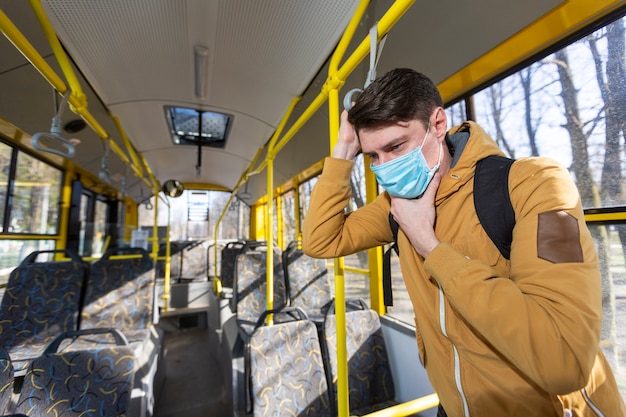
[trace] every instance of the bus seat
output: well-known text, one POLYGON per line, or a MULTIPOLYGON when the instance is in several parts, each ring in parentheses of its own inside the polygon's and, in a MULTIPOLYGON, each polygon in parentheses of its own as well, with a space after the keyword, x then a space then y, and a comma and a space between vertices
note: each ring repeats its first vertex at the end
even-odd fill
POLYGON ((181 252, 181 273, 179 278, 189 279, 200 278, 206 278, 208 267, 206 255, 207 251, 204 244, 205 240, 196 240, 188 242, 188 244, 181 252))
POLYGON ((154 264, 147 251, 141 248, 119 248, 109 250, 97 261, 91 265, 86 285, 83 305, 80 318, 80 328, 114 327, 122 331, 140 329, 144 329, 153 324, 154 290, 155 285, 152 272, 154 264), (110 259, 113 254, 140 255, 134 258, 110 259))
MULTIPOLYGON (((256 241, 247 243, 236 259, 233 295, 231 302, 231 308, 236 315, 237 324, 246 341, 252 332, 258 319, 267 308, 266 278, 266 257, 268 248, 265 242, 256 241)), ((286 292, 280 250, 274 247, 273 251, 274 271, 274 297, 273 308, 278 309, 286 306, 286 292)))
POLYGON ((4 415, 4 414, 12 412, 13 407, 12 399, 13 395, 14 369, 9 354, 4 347, 0 346, 0 414, 4 415))
POLYGON ((108 332, 98 332, 99 329, 115 329, 121 332, 127 339, 136 361, 136 372, 135 383, 142 393, 141 415, 151 415, 155 400, 155 393, 159 391, 162 384, 163 367, 165 351, 163 345, 164 331, 153 324, 154 296, 153 262, 148 253, 142 248, 118 248, 107 251, 99 261, 92 263, 86 285, 84 301, 80 317, 79 328, 85 331, 79 338, 67 338, 59 348, 59 352, 108 349, 113 347, 114 342, 108 332), (113 259, 113 254, 126 255, 140 255, 137 257, 113 259))
POLYGON ((249 380, 249 411, 256 417, 271 415, 283 415, 317 417, 330 416, 331 408, 317 328, 301 309, 288 307, 282 310, 271 310, 275 317, 285 315, 289 321, 283 320, 279 323, 269 326, 264 325, 266 312, 259 319, 246 348, 247 371, 249 380), (295 312, 299 317, 290 316, 295 312))
POLYGON ((333 299, 333 292, 325 260, 313 258, 304 254, 299 241, 292 241, 284 251, 282 257, 288 299, 290 306, 302 308, 313 322, 321 326, 326 312, 333 299))
MULTIPOLYGON (((368 308, 363 300, 349 300, 346 306, 346 346, 348 362, 349 404, 351 415, 364 415, 397 404, 395 397, 395 388, 381 325, 378 313, 368 308)), ((326 367, 329 372, 329 379, 332 383, 331 397, 335 405, 337 385, 336 330, 336 318, 333 305, 329 310, 324 323, 323 336, 323 349, 326 367)))
POLYGON ((80 299, 87 266, 76 254, 68 250, 45 250, 32 252, 10 274, 4 296, 0 305, 0 343, 5 347, 9 354, 16 372, 23 373, 31 360, 41 355, 49 343, 57 336, 63 332, 77 329, 80 299), (36 258, 43 253, 64 253, 71 261, 54 261, 36 262, 36 258))
MULTIPOLYGON (((118 346, 96 350, 71 351, 60 353, 54 350, 61 344, 57 338, 44 353, 30 364, 17 403, 16 412, 31 416, 80 416, 87 415, 126 416, 130 407, 135 367, 135 358, 131 347, 124 344, 123 339, 118 346)), ((60 336, 60 338, 70 337, 71 333, 60 336)))
POLYGON ((234 241, 232 242, 228 242, 221 251, 220 272, 220 278, 223 288, 232 288, 233 286, 235 266, 236 259, 243 249, 245 244, 243 241, 234 241))

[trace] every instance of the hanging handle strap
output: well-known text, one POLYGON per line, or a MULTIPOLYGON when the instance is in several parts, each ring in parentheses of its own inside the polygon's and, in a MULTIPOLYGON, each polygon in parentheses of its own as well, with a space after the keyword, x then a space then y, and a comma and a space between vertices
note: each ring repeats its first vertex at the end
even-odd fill
POLYGON ((354 97, 359 94, 373 82, 376 78, 376 69, 386 38, 386 34, 378 44, 378 28, 377 23, 370 29, 369 35, 370 41, 370 66, 363 89, 355 88, 348 91, 344 97, 343 104, 344 108, 349 111, 352 107, 352 103, 354 102, 354 97))
MULTIPOLYGON (((53 117, 50 132, 40 132, 33 135, 31 139, 32 146, 37 150, 52 153, 67 158, 72 158, 76 152, 73 144, 69 140, 65 139, 61 136, 61 115, 71 93, 72 92, 68 89, 65 94, 53 117), (46 145, 44 142, 52 143, 56 143, 63 149, 60 149, 46 145)), ((54 90, 52 94, 57 94, 54 90)))

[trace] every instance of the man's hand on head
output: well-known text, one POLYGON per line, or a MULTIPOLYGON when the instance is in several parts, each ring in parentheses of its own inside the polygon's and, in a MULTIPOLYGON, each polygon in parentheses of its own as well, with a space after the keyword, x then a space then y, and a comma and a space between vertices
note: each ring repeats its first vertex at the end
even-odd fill
POLYGON ((348 120, 348 113, 345 109, 341 115, 341 122, 338 137, 338 141, 333 150, 332 157, 342 159, 353 160, 361 149, 358 137, 354 128, 348 120))

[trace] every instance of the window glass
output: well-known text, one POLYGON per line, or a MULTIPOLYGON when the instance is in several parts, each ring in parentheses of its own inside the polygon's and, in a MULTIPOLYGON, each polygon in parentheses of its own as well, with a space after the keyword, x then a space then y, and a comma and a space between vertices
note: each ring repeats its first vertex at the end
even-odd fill
MULTIPOLYGON (((171 241, 194 239, 200 239, 213 240, 216 225, 230 197, 230 192, 212 191, 185 190, 179 198, 169 198, 170 236, 171 241), (189 211, 194 201, 196 206, 201 206, 204 214, 201 218, 195 215, 189 217, 189 211), (198 197, 202 193, 202 198, 198 197)), ((245 240, 249 235, 249 221, 250 211, 249 206, 237 198, 233 198, 219 225, 218 232, 218 240, 245 240)), ((148 228, 151 234, 154 217, 153 208, 148 209, 144 203, 139 208, 139 227, 148 228)), ((162 228, 168 225, 168 206, 160 201, 158 205, 157 225, 162 228)), ((150 198, 151 206, 154 207, 154 198, 150 198)))
POLYGON ((81 256, 89 256, 90 254, 88 250, 90 246, 89 236, 91 236, 90 232, 92 229, 93 223, 89 222, 88 216, 89 210, 89 206, 91 202, 91 197, 82 193, 81 198, 79 218, 80 225, 79 244, 79 249, 78 254, 81 256))
POLYGON ((91 256, 96 257, 100 257, 103 253, 105 248, 104 247, 106 236, 106 227, 108 207, 107 203, 103 201, 97 200, 95 202, 95 208, 93 230, 92 252, 91 256))
POLYGON ((12 233, 51 234, 57 234, 57 222, 59 215, 59 204, 61 191, 62 173, 55 168, 24 153, 18 153, 17 166, 13 196, 10 228, 12 233))
POLYGON ((529 156, 546 156, 556 160, 568 168, 578 187, 585 208, 626 205, 626 152, 624 144, 623 114, 626 110, 626 80, 624 42, 624 19, 620 19, 502 80, 486 88, 474 96, 477 122, 482 125, 508 155, 514 158, 529 156))
MULTIPOLYGON (((10 274, 23 260, 27 256, 34 251, 51 250, 55 249, 55 241, 51 240, 0 240, 0 285, 6 284, 10 274)), ((52 254, 43 254, 37 257, 37 261, 53 261, 52 254)))
POLYGON ((461 100, 455 104, 446 108, 445 111, 447 116, 448 122, 448 127, 453 127, 458 125, 467 120, 465 100, 461 100))
POLYGON ((290 190, 281 196, 282 209, 283 229, 284 236, 285 242, 285 247, 290 242, 296 239, 296 232, 295 207, 294 209, 295 201, 295 194, 294 190, 290 190))
POLYGON ((590 230, 594 239, 599 256, 599 261, 602 280, 603 294, 603 305, 602 346, 604 353, 612 367, 621 390, 622 396, 626 398, 626 357, 624 353, 626 349, 626 250, 624 243, 626 239, 626 224, 621 225, 595 226, 590 226, 590 230))
POLYGON ((300 184, 299 188, 300 200, 300 205, 301 215, 303 219, 308 210, 311 192, 316 183, 317 183, 318 177, 313 177, 307 181, 300 184))
POLYGON ((9 179, 9 175, 11 163, 11 158, 13 149, 9 146, 1 142, 0 143, 0 232, 4 232, 4 218, 6 203, 7 205, 6 198, 8 194, 9 179))
POLYGON ((190 145, 196 145, 199 143, 204 146, 224 148, 228 131, 232 120, 232 116, 219 113, 188 108, 178 107, 168 107, 166 110, 173 140, 175 144, 190 145))

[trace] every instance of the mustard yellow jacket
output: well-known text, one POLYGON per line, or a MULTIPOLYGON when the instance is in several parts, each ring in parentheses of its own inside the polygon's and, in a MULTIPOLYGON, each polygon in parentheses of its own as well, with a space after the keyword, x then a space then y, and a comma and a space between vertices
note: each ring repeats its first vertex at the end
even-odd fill
MULTIPOLYGON (((503 258, 480 225, 473 203, 473 176, 476 162, 489 155, 503 155, 493 140, 475 123, 468 122, 451 130, 450 134, 467 131, 470 137, 451 169, 441 181, 436 197, 436 235, 442 243, 424 260, 415 251, 401 230, 398 236, 401 269, 415 313, 416 337, 421 361, 449 417, 552 416, 626 416, 626 410, 612 373, 599 347, 602 313, 600 276, 594 243, 585 223, 578 191, 566 169, 548 158, 524 158, 515 162, 510 171, 509 186, 511 199, 516 215, 510 261, 503 258)), ((349 178, 354 162, 327 158, 321 175, 313 191, 303 227, 303 250, 311 256, 323 258, 339 257, 391 242, 393 238, 388 219, 390 200, 386 191, 371 203, 349 214, 344 214, 351 195, 349 178)))

